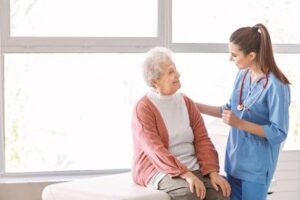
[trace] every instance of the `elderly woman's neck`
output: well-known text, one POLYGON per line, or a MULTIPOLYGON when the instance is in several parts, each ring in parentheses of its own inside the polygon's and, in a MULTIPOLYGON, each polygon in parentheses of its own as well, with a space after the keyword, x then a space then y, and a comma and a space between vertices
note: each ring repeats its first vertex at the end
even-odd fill
POLYGON ((164 93, 156 88, 151 88, 151 91, 156 94, 160 96, 172 96, 177 92, 173 93, 175 92, 171 93, 164 93))

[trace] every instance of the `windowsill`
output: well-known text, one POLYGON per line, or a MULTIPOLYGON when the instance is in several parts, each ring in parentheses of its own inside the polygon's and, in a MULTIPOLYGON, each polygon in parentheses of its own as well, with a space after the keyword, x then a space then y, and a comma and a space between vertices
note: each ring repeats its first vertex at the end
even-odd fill
POLYGON ((300 145, 295 143, 285 143, 285 145, 283 147, 283 151, 300 151, 300 145))
POLYGON ((0 177, 0 184, 12 184, 33 183, 37 183, 58 182, 63 182, 77 180, 102 176, 121 173, 125 173, 130 171, 129 169, 126 169, 122 170, 108 170, 104 171, 86 172, 57 172, 59 173, 54 172, 50 173, 48 172, 44 174, 42 173, 37 174, 33 173, 23 173, 5 174, 0 177))
POLYGON ((0 178, 0 184, 14 184, 31 183, 35 183, 52 182, 63 182, 76 180, 81 179, 89 178, 97 176, 101 176, 99 175, 70 175, 68 176, 52 176, 34 177, 12 177, 0 178))

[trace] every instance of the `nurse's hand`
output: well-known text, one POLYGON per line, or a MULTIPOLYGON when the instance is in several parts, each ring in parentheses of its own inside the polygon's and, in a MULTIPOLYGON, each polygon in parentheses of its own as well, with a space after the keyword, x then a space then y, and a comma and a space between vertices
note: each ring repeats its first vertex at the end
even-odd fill
POLYGON ((224 109, 222 113, 222 116, 223 122, 235 128, 237 128, 245 131, 249 133, 249 134, 253 134, 260 137, 265 138, 266 138, 266 134, 264 129, 262 125, 250 122, 246 120, 243 120, 237 117, 231 110, 225 109, 224 109))
POLYGON ((190 189, 191 192, 197 194, 195 195, 201 199, 204 199, 206 195, 206 189, 202 181, 195 175, 191 172, 189 171, 181 175, 180 176, 180 177, 186 180, 189 185, 190 189))
POLYGON ((226 179, 222 176, 220 175, 216 172, 213 172, 209 174, 210 180, 213 187, 216 191, 219 191, 219 188, 221 188, 222 193, 224 197, 229 197, 231 193, 231 189, 230 185, 226 179))
POLYGON ((231 110, 225 109, 224 109, 222 113, 222 118, 223 122, 233 127, 238 128, 242 120, 237 117, 231 110))

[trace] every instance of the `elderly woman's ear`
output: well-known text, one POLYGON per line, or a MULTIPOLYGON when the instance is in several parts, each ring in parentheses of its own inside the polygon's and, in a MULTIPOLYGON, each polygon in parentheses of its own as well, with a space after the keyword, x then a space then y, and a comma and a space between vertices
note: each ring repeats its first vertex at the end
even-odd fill
POLYGON ((157 80, 153 79, 152 78, 151 83, 152 87, 155 88, 156 88, 156 86, 157 80))

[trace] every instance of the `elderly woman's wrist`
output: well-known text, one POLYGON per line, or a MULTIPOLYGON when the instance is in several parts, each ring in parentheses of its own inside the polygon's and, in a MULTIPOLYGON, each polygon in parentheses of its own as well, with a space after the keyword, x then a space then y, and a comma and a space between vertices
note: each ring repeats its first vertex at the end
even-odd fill
POLYGON ((212 178, 216 176, 219 176, 219 174, 216 170, 216 172, 211 172, 209 173, 209 177, 212 178))
POLYGON ((192 172, 188 171, 185 172, 180 175, 180 178, 186 179, 192 172))

